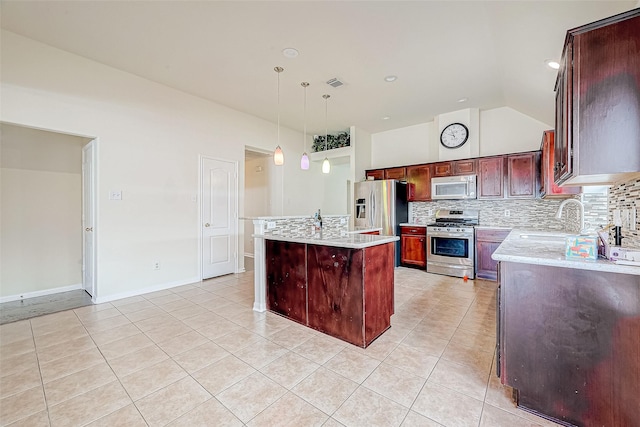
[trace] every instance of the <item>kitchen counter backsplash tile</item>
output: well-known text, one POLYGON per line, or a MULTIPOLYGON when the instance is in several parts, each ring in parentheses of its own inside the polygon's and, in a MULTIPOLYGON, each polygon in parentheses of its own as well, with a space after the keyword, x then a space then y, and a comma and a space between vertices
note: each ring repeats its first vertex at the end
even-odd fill
MULTIPOLYGON (((622 246, 627 247, 640 248, 640 178, 609 187, 609 208, 608 222, 613 224, 613 209, 628 209, 635 207, 637 212, 636 217, 636 230, 634 231, 624 228, 622 230, 622 234, 624 238, 622 241, 622 246)), ((610 234, 610 243, 613 244, 613 239, 611 231, 610 234)))
MULTIPOLYGON (((419 224, 427 224, 435 221, 434 215, 436 210, 441 209, 459 210, 470 209, 479 209, 479 221, 481 226, 491 226, 553 231, 566 232, 578 232, 580 227, 577 207, 569 205, 564 209, 562 221, 556 220, 555 215, 562 200, 535 199, 531 200, 451 200, 428 202, 415 202, 410 204, 412 222, 419 224), (505 210, 509 211, 510 215, 505 217, 505 210)), ((606 224, 607 200, 605 195, 584 194, 585 198, 585 221, 589 222, 589 228, 594 230, 606 224)))
MULTIPOLYGON (((270 221, 276 222, 276 229, 265 230, 264 234, 269 235, 273 234, 299 238, 306 237, 312 234, 311 230, 314 225, 314 218, 310 216, 308 217, 297 217, 275 218, 270 221)), ((349 215, 328 215, 323 217, 323 237, 330 238, 344 236, 349 230, 349 215), (346 219, 342 225, 341 219, 346 219)))

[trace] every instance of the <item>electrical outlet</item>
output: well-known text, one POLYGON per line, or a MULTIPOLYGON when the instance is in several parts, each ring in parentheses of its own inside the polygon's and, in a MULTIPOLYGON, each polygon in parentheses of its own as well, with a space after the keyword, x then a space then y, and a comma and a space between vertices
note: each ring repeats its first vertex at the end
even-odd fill
POLYGON ((160 268, 160 262, 158 261, 154 261, 153 265, 153 269, 155 270, 159 270, 160 268))
POLYGON ((109 199, 112 200, 122 200, 122 191, 120 190, 113 190, 109 192, 109 199))
POLYGON ((504 212, 504 216, 506 217, 510 217, 510 210, 505 210, 504 212))
POLYGON ((276 222, 274 221, 268 221, 267 224, 267 230, 271 230, 276 228, 276 222))
POLYGON ((340 218, 340 223, 341 225, 345 225, 346 223, 346 218, 340 218))

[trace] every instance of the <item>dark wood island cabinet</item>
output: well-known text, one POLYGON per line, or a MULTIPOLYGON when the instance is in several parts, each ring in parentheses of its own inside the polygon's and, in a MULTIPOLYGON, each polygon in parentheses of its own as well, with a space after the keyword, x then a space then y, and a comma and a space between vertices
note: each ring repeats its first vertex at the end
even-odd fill
MULTIPOLYGON (((390 320, 393 310, 395 243, 391 242, 359 248, 332 245, 300 243, 267 239, 265 243, 266 261, 266 293, 267 309, 309 327, 361 347, 366 347, 390 327, 390 320)), ((388 239, 388 236, 362 236, 359 240, 388 239)))

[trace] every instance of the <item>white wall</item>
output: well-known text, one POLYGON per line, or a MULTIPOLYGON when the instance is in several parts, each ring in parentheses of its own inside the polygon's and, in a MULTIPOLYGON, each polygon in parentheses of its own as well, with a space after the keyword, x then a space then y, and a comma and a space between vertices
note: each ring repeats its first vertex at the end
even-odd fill
MULTIPOLYGON (((6 31, 2 31, 1 86, 2 107, 0 121, 90 137, 98 137, 97 250, 97 299, 104 300, 194 281, 200 277, 198 258, 198 203, 192 201, 198 190, 198 154, 238 162, 240 195, 238 216, 244 216, 244 146, 248 145, 267 150, 274 150, 276 129, 274 124, 45 45, 6 31), (108 200, 109 190, 123 190, 123 201, 108 200), (162 269, 155 271, 151 268, 154 260, 160 261, 162 269)), ((271 194, 285 214, 310 213, 320 202, 322 193, 309 193, 304 182, 312 179, 299 169, 299 162, 288 161, 277 170, 281 179, 273 184, 271 194)), ((302 134, 282 127, 280 143, 289 161, 302 153, 302 134)), ((243 228, 239 227, 239 254, 244 253, 243 228)))
POLYGON ((434 123, 432 121, 426 123, 373 134, 371 136, 371 168, 398 166, 415 164, 433 161, 437 160, 437 147, 433 142, 433 133, 434 123))
MULTIPOLYGON (((539 150, 543 130, 554 129, 554 126, 540 122, 509 107, 502 107, 479 112, 479 124, 475 126, 473 114, 460 117, 448 113, 440 115, 433 121, 417 125, 374 134, 372 136, 371 168, 379 168, 423 163, 462 158, 539 150), (454 120, 461 121, 466 124, 466 119, 470 119, 470 141, 462 149, 445 151, 442 155, 439 139, 439 130, 454 120), (473 130, 479 128, 479 137, 474 139, 473 130)), ((460 114, 467 110, 460 110, 460 114)))
POLYGON ((82 285, 82 210, 81 147, 89 141, 83 138, 2 124, 0 128, 1 177, 0 182, 1 203, 0 264, 0 298, 13 297, 55 289, 82 285))
POLYGON ((331 170, 329 174, 323 174, 323 196, 322 205, 317 207, 322 208, 322 215, 332 215, 345 214, 347 211, 347 204, 348 186, 351 182, 351 169, 349 161, 340 163, 334 161, 331 166, 331 170))
POLYGON ((545 124, 509 107, 503 107, 480 112, 480 156, 484 156, 529 151, 540 149, 543 131, 556 128, 553 124, 545 124))

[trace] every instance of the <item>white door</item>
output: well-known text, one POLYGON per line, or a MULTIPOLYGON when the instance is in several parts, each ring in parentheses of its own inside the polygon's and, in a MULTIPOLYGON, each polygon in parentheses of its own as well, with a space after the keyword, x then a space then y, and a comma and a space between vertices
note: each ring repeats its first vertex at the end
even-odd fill
POLYGON ((202 278, 205 279, 235 272, 237 263, 237 162, 217 160, 203 157, 201 166, 202 210, 202 278))
POLYGON ((95 139, 83 147, 82 154, 82 201, 83 252, 83 289, 93 297, 95 295, 95 233, 94 229, 95 223, 95 202, 94 198, 95 180, 95 139))

